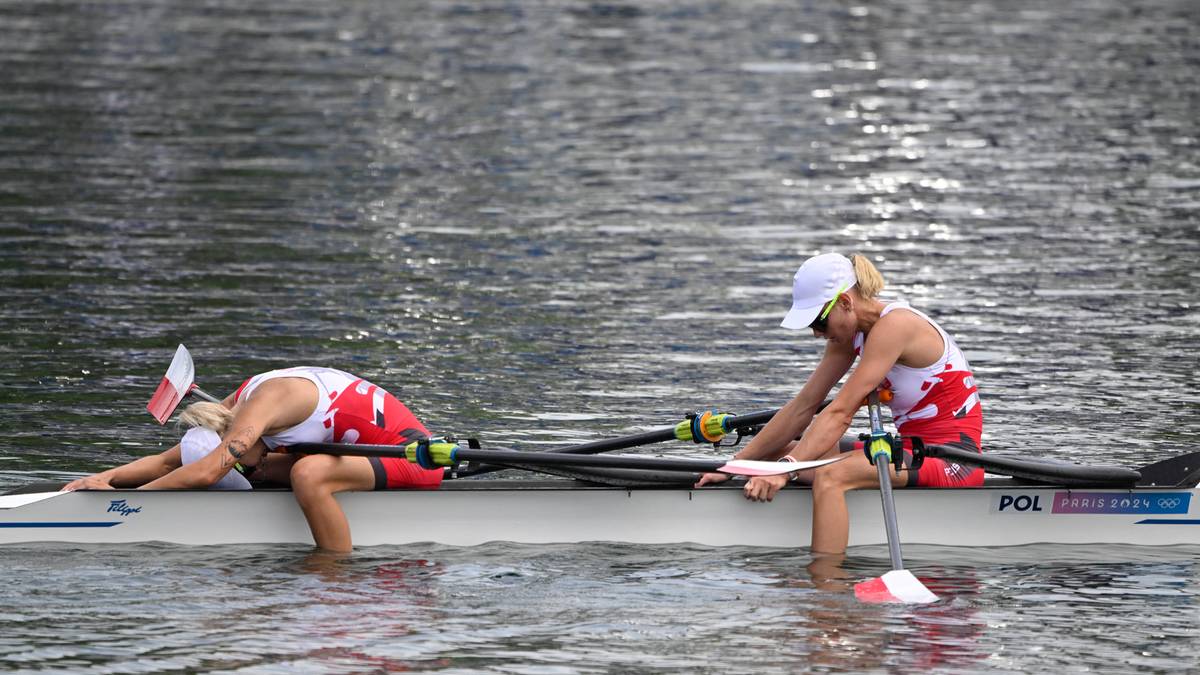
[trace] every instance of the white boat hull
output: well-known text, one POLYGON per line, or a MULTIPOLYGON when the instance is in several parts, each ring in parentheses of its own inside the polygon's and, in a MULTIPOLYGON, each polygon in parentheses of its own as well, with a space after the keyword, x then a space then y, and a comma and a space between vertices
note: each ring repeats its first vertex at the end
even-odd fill
MULTIPOLYGON (((771 504, 749 502, 737 487, 636 489, 582 486, 568 481, 462 481, 439 490, 345 493, 338 496, 349 519, 356 546, 428 542, 467 547, 493 541, 528 543, 564 543, 603 541, 655 544, 688 542, 716 546, 804 547, 811 543, 811 491, 803 488, 786 488, 771 504)), ((996 485, 967 489, 908 489, 896 491, 896 504, 903 543, 963 546, 1012 546, 1038 543, 1163 545, 1200 544, 1200 500, 1195 489, 1079 489, 1021 486, 1002 481, 996 485)), ((313 544, 308 527, 290 492, 270 490, 240 492, 119 490, 0 496, 0 545, 35 542, 124 543, 158 541, 189 545, 260 543, 313 544)), ((850 492, 850 546, 886 544, 878 491, 850 492)))

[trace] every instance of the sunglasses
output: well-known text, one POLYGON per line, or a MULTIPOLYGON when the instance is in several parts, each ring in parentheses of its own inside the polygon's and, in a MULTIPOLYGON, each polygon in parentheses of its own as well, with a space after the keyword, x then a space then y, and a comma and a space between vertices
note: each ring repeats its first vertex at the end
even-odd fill
POLYGON ((828 318, 833 308, 836 304, 841 294, 847 290, 848 286, 842 286, 835 295, 824 307, 823 311, 809 324, 810 328, 823 333, 827 331, 828 318))

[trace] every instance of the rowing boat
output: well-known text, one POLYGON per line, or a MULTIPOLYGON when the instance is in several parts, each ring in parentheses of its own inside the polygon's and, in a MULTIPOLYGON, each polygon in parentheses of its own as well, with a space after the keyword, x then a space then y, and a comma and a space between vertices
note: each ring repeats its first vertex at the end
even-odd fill
MULTIPOLYGON (((461 479, 445 481, 438 491, 345 492, 337 496, 348 518, 356 545, 396 545, 423 542, 468 546, 494 541, 526 543, 626 542, 640 544, 692 543, 716 546, 807 547, 811 538, 811 490, 800 486, 786 488, 769 504, 747 501, 736 484, 694 489, 685 484, 638 487, 599 486, 575 480, 461 479)), ((963 546, 1012 546, 1038 543, 1164 545, 1200 544, 1200 488, 1195 481, 1196 454, 1160 462, 1180 475, 1124 488, 1042 484, 1002 477, 990 477, 979 488, 903 489, 894 494, 904 543, 963 546)), ((55 542, 113 544, 157 541, 188 545, 239 544, 312 544, 308 526, 290 491, 281 489, 228 492, 196 490, 144 491, 135 490, 56 492, 41 484, 0 496, 0 544, 55 542)), ((849 492, 850 546, 881 545, 886 541, 878 490, 849 492)))
MULTIPOLYGON (((423 542, 468 546, 497 541, 540 544, 604 541, 650 544, 696 543, 701 545, 803 547, 811 542, 812 491, 804 486, 785 487, 770 504, 747 501, 737 483, 694 489, 695 471, 750 475, 780 472, 778 463, 597 456, 591 454, 670 440, 720 443, 725 434, 753 435, 776 411, 737 416, 714 411, 695 414, 669 428, 539 453, 481 449, 472 441, 465 449, 448 439, 429 439, 403 447, 329 443, 293 445, 295 451, 366 456, 402 456, 427 468, 446 466, 449 477, 437 491, 352 492, 337 494, 357 545, 399 545, 423 542), (529 469, 580 480, 478 479, 479 475, 504 467, 529 469)), ((1165 545, 1200 543, 1200 452, 1183 455, 1134 470, 1117 467, 1094 467, 975 453, 950 446, 913 447, 914 466, 920 454, 981 467, 995 474, 981 487, 897 490, 890 526, 902 521, 904 543, 965 546, 1010 546, 1039 543, 1165 545)), ((190 545, 227 544, 312 544, 308 526, 290 491, 283 489, 226 492, 199 490, 142 491, 132 490, 57 492, 58 485, 41 485, 0 496, 0 545, 41 542, 126 543, 157 541, 190 545)), ((848 492, 849 546, 882 545, 888 538, 877 489, 848 492)), ((215 399, 197 389, 190 355, 182 344, 148 408, 161 424, 187 394, 215 399)))

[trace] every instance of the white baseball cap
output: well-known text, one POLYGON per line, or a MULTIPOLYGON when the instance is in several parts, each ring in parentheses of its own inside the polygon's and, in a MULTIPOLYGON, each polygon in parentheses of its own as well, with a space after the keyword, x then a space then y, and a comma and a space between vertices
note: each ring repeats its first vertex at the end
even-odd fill
MULTIPOLYGON (((185 433, 180 442, 182 464, 186 465, 198 461, 209 454, 221 444, 221 437, 214 431, 201 427, 195 427, 185 433)), ((253 488, 248 480, 240 473, 234 470, 229 470, 227 474, 208 488, 220 490, 248 490, 253 488)))
POLYGON ((853 265, 850 260, 841 254, 831 253, 814 256, 805 261, 795 274, 793 285, 793 305, 780 325, 785 328, 797 330, 806 329, 818 316, 827 303, 856 284, 857 280, 853 265))

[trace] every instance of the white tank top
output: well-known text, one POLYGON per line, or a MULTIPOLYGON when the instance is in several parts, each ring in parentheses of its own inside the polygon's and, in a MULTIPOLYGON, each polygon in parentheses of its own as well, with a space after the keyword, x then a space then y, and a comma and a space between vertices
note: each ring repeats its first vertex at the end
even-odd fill
MULTIPOLYGON (((310 416, 299 424, 276 434, 261 436, 262 441, 270 449, 300 443, 322 443, 335 442, 333 418, 336 411, 330 409, 335 398, 350 385, 354 384, 358 393, 364 395, 372 394, 376 410, 383 410, 386 391, 354 375, 331 368, 302 366, 271 371, 251 377, 236 393, 235 402, 248 398, 258 386, 271 379, 291 377, 307 379, 318 388, 318 403, 310 416)), ((352 443, 358 438, 355 432, 353 438, 347 438, 345 434, 336 441, 352 443)))
MULTIPOLYGON (((942 338, 944 348, 940 358, 927 367, 916 368, 895 364, 884 379, 883 388, 891 390, 893 398, 889 405, 897 428, 906 433, 902 427, 919 427, 923 433, 937 435, 930 432, 967 432, 978 445, 982 429, 982 417, 977 387, 968 361, 953 339, 931 318, 903 302, 894 302, 885 306, 881 313, 881 317, 894 310, 902 309, 916 314, 933 326, 942 338)), ((865 340, 864 334, 860 332, 854 342, 856 354, 860 354, 865 340)))

